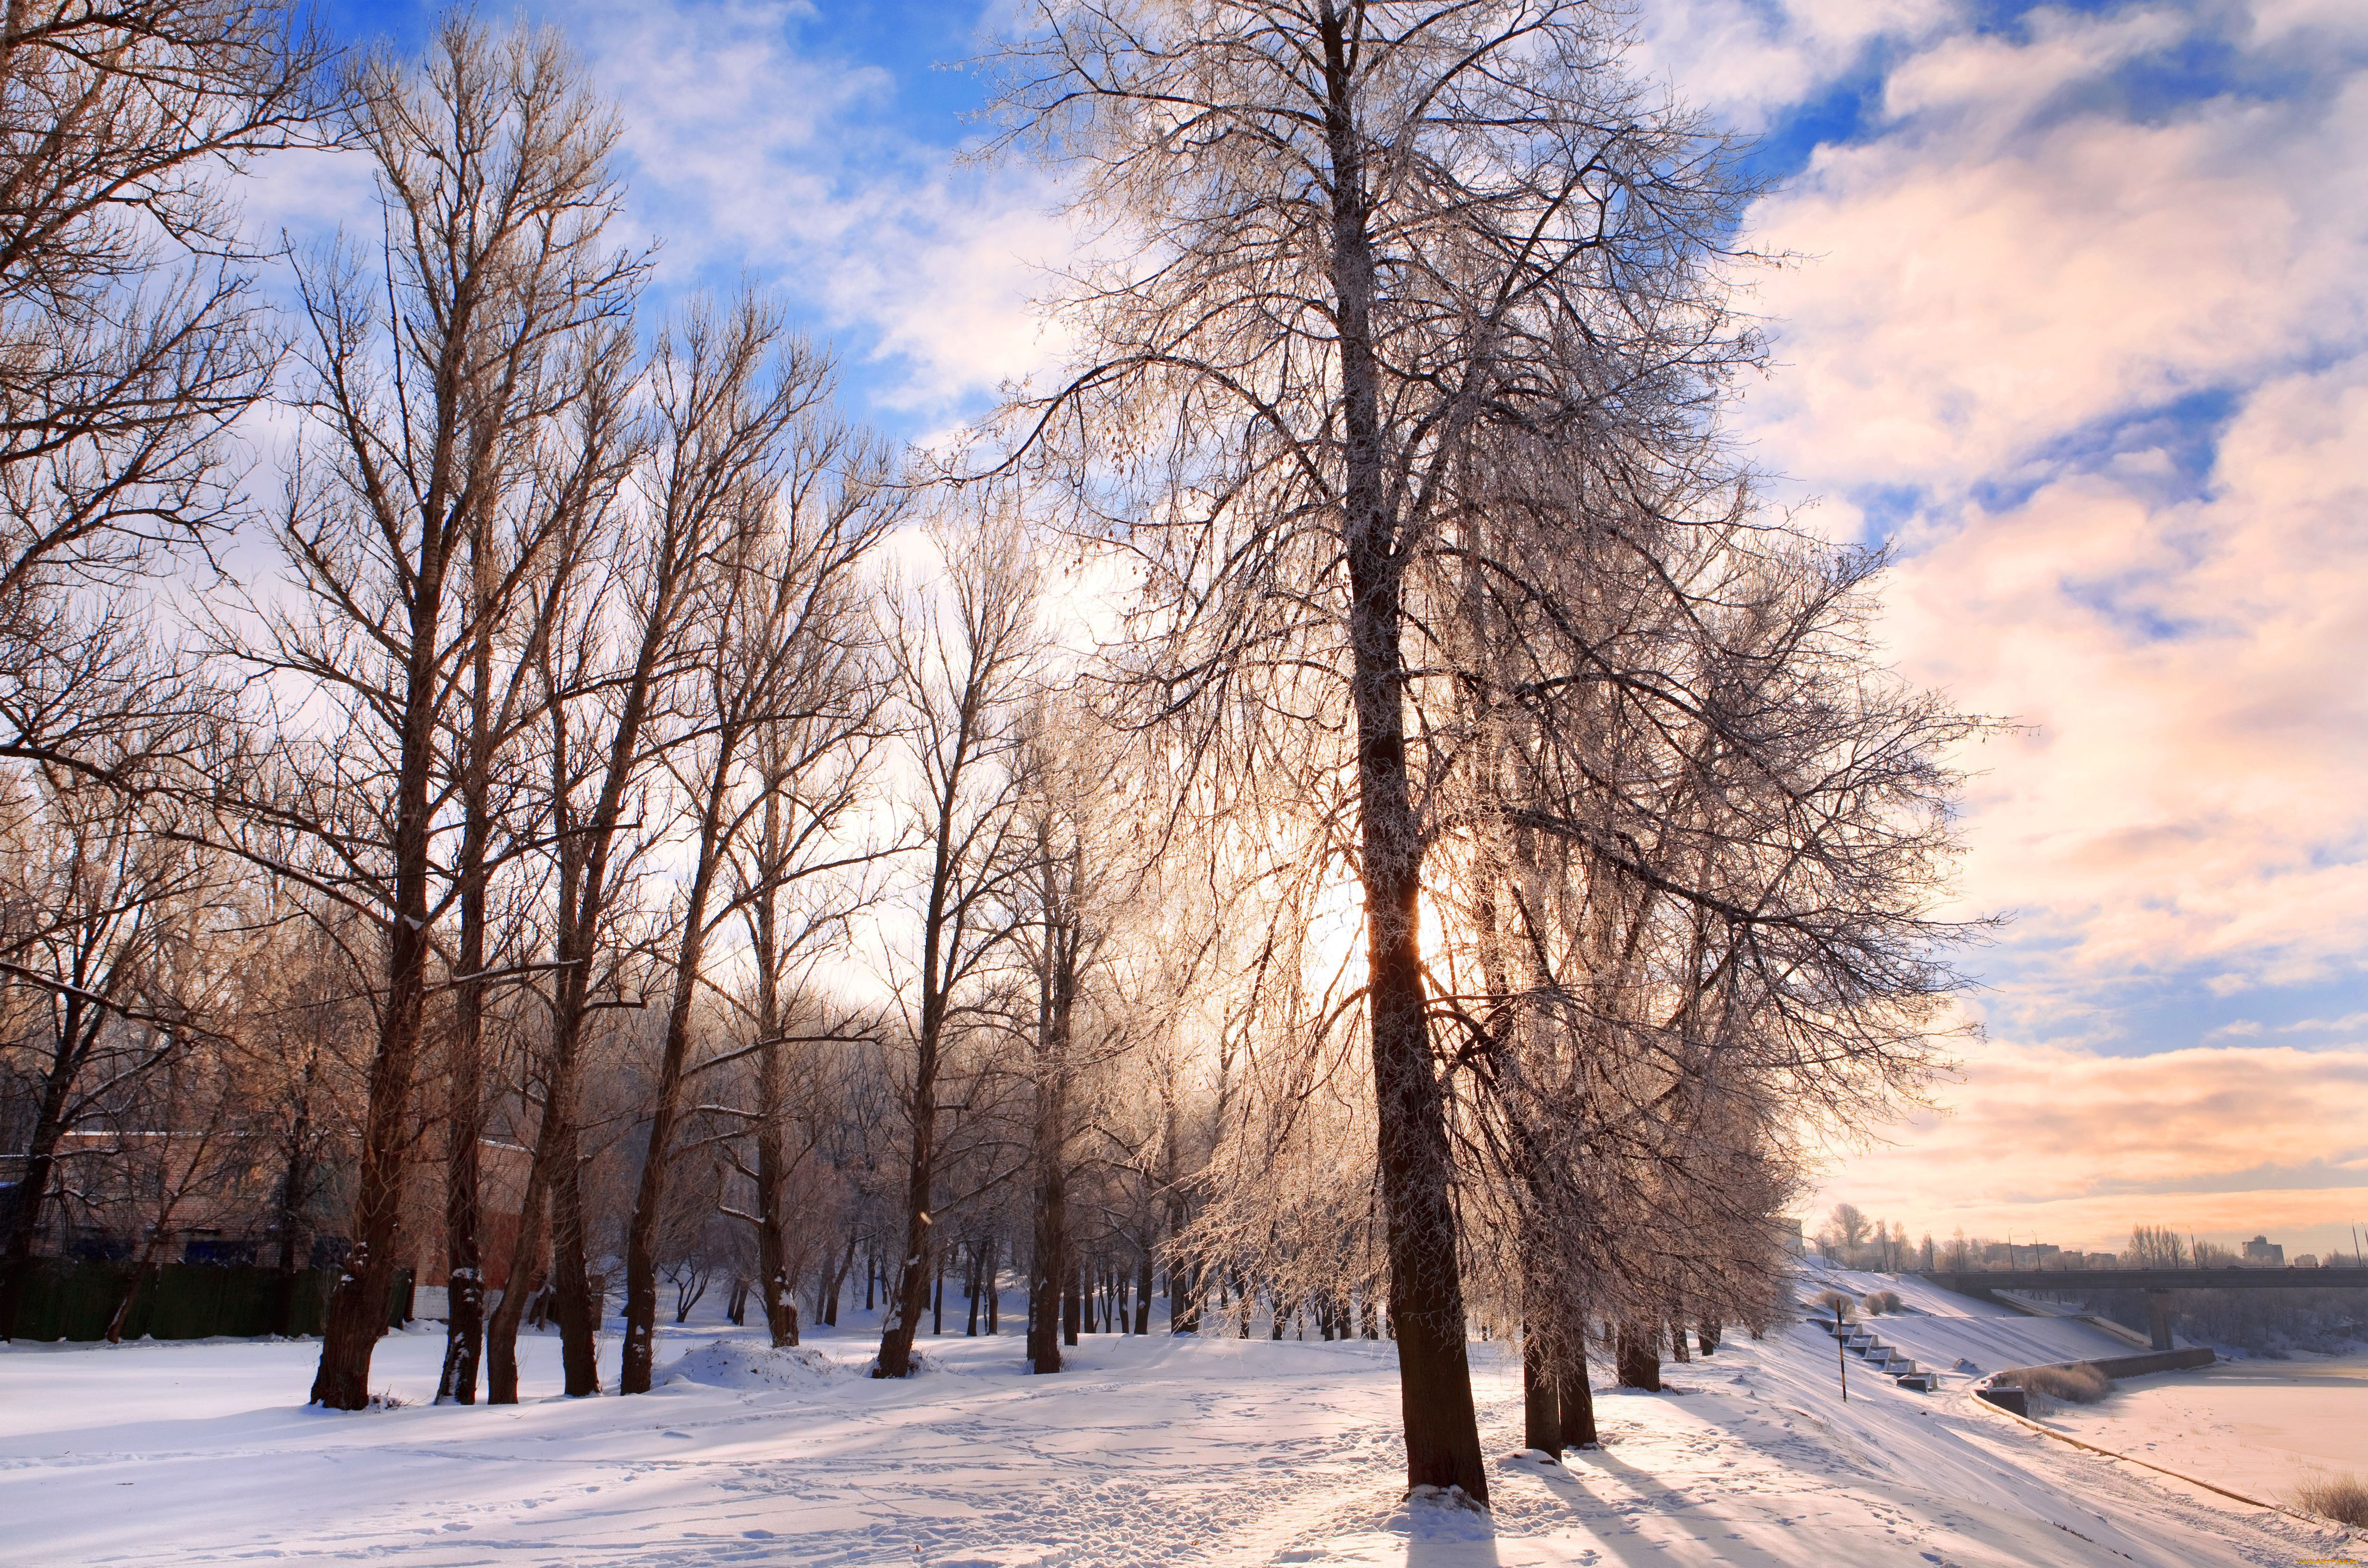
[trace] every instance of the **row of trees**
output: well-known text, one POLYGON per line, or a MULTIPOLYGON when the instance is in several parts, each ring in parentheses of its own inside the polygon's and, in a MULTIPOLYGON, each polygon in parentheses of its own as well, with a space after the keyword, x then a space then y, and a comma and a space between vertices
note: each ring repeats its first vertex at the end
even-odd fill
MULTIPOLYGON (((1028 1280, 1030 1364, 1051 1372, 1085 1302, 1146 1326, 1156 1281, 1175 1331, 1248 1331, 1249 1309, 1397 1343, 1411 1482, 1486 1500, 1465 1351, 1474 1317, 1520 1332, 1531 1444, 1591 1441, 1590 1346, 1649 1386, 1662 1349, 1769 1318, 1784 1267, 1774 1222, 1819 1131, 1864 1124, 1917 1090, 1953 981, 1930 907, 1950 852, 1946 749, 1972 726, 1880 670, 1865 634, 1880 555, 1823 544, 1765 514, 1717 416, 1761 344, 1730 298, 1748 179, 1736 146, 1627 77, 1616 17, 1562 0, 1045 7, 997 59, 1007 147, 1048 159, 1106 239, 1057 304, 1077 358, 946 456, 901 460, 834 411, 831 368, 761 297, 643 321, 644 255, 620 241, 615 120, 552 38, 451 19, 419 60, 336 61, 262 7, 142 0, 123 16, 8 24, 9 158, 71 123, 20 81, 105 85, 152 50, 230 129, 198 137, 54 233, 112 247, 86 295, 134 338, 193 269, 219 269, 221 337, 247 356, 138 405, 187 470, 128 469, 111 428, 0 457, 9 504, 6 926, 12 1114, 31 1153, 11 1210, 5 1317, 79 1131, 188 1131, 147 1087, 188 1063, 263 1065, 219 1094, 224 1135, 279 1176, 285 1246, 306 1193, 335 1192, 346 1244, 313 1398, 359 1408, 417 1173, 436 1169, 452 1301, 446 1394, 517 1398, 516 1333, 544 1278, 572 1394, 592 1394, 604 1259, 622 1269, 622 1392, 650 1386, 660 1276, 716 1226, 745 1241, 772 1338, 795 1343, 803 1292, 828 1312, 866 1237, 886 1267, 879 1375, 904 1376, 944 1275, 1028 1280), (278 380, 219 170, 299 137, 334 142, 374 169, 378 228, 291 260, 293 346, 278 380), (486 1311, 487 1140, 530 1151, 499 1301, 486 1311), (224 479, 229 422, 273 407, 296 416, 268 484, 224 479), (117 824, 121 862, 87 873, 81 812, 117 824), (252 565, 277 564, 202 579, 192 547, 252 565)), ((56 290, 6 304, 16 364, 71 353, 56 290)))

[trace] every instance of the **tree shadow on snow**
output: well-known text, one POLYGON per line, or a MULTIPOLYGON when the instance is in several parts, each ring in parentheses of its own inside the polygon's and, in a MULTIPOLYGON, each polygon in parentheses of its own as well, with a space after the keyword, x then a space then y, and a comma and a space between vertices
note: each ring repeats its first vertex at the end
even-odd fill
POLYGON ((1553 1502, 1540 1502, 1533 1491, 1517 1500, 1510 1486, 1500 1505, 1508 1534, 1545 1533, 1559 1528, 1584 1527, 1606 1566, 1666 1565, 1678 1536, 1715 1562, 1741 1568, 1799 1568, 1799 1553, 1774 1550, 1747 1538, 1766 1520, 1748 1526, 1709 1509, 1710 1499, 1673 1487, 1651 1472, 1624 1462, 1606 1448, 1566 1451, 1561 1464, 1526 1457, 1504 1466, 1509 1476, 1536 1478, 1553 1502))

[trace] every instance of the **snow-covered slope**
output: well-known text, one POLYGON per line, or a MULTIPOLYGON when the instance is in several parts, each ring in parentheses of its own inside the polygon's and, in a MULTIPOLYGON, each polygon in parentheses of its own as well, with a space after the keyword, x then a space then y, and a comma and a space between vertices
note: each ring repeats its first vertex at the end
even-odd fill
POLYGON ((1813 1264, 1803 1271, 1801 1286, 1804 1300, 1830 1288, 1861 1297, 1876 1290, 1888 1290, 1900 1297, 1902 1311, 1863 1320, 1885 1343, 1899 1347, 1921 1365, 1946 1372, 1961 1358, 1987 1372, 2016 1366, 2125 1356, 2136 1353, 2131 1344, 2078 1317, 2036 1317, 1956 1293, 1910 1277, 1824 1268, 1813 1264))
MULTIPOLYGON (((1017 1338, 924 1340, 931 1369, 902 1384, 862 1378, 870 1341, 857 1327, 809 1342, 817 1355, 778 1358, 746 1333, 668 1331, 669 1380, 649 1397, 556 1399, 556 1342, 525 1346, 529 1403, 507 1409, 408 1407, 348 1416, 300 1406, 315 1350, 310 1344, 218 1343, 0 1349, 0 1563, 190 1563, 268 1558, 433 1564, 1092 1564, 1418 1563, 1429 1568, 1555 1563, 1904 1565, 2258 1563, 2339 1554, 2339 1537, 2198 1496, 2053 1443, 1974 1404, 1958 1385, 1929 1396, 1857 1377, 1847 1407, 1836 1397, 1832 1340, 1799 1323, 1670 1370, 1669 1394, 1600 1393, 1607 1447, 1556 1466, 1520 1453, 1516 1376, 1501 1345, 1474 1347, 1496 1506, 1494 1518, 1397 1498, 1396 1381, 1388 1345, 1088 1336, 1064 1377, 1022 1376, 1017 1338)), ((406 1333, 381 1346, 379 1383, 412 1401, 431 1392, 440 1338, 406 1333)), ((1968 1315, 1963 1333, 2004 1333, 1988 1318, 1968 1315)))

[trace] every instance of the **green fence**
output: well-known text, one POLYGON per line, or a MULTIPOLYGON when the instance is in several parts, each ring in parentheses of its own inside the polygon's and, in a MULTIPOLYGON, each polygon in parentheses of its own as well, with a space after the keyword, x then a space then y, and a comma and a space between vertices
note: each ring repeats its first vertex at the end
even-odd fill
MULTIPOLYGON (((215 1335, 315 1335, 321 1332, 329 1293, 339 1272, 334 1268, 305 1269, 288 1277, 264 1267, 176 1263, 160 1266, 143 1282, 125 1323, 124 1338, 191 1339, 215 1335)), ((90 1341, 103 1339, 138 1270, 132 1264, 49 1259, 33 1263, 18 1307, 17 1338, 38 1341, 90 1341)), ((389 1301, 389 1326, 403 1323, 411 1300, 412 1274, 399 1270, 389 1301)))

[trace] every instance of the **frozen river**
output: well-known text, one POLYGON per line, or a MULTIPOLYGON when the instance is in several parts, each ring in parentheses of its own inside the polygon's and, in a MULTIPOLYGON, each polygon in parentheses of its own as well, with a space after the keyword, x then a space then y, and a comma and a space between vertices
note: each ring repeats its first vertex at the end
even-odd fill
POLYGON ((2287 1501, 2300 1475, 2312 1470, 2368 1475, 2368 1356, 2338 1359, 2252 1360, 2225 1362, 2204 1370, 2130 1380, 2098 1406, 2063 1408, 2048 1424, 2087 1441, 2262 1497, 2287 1501))

